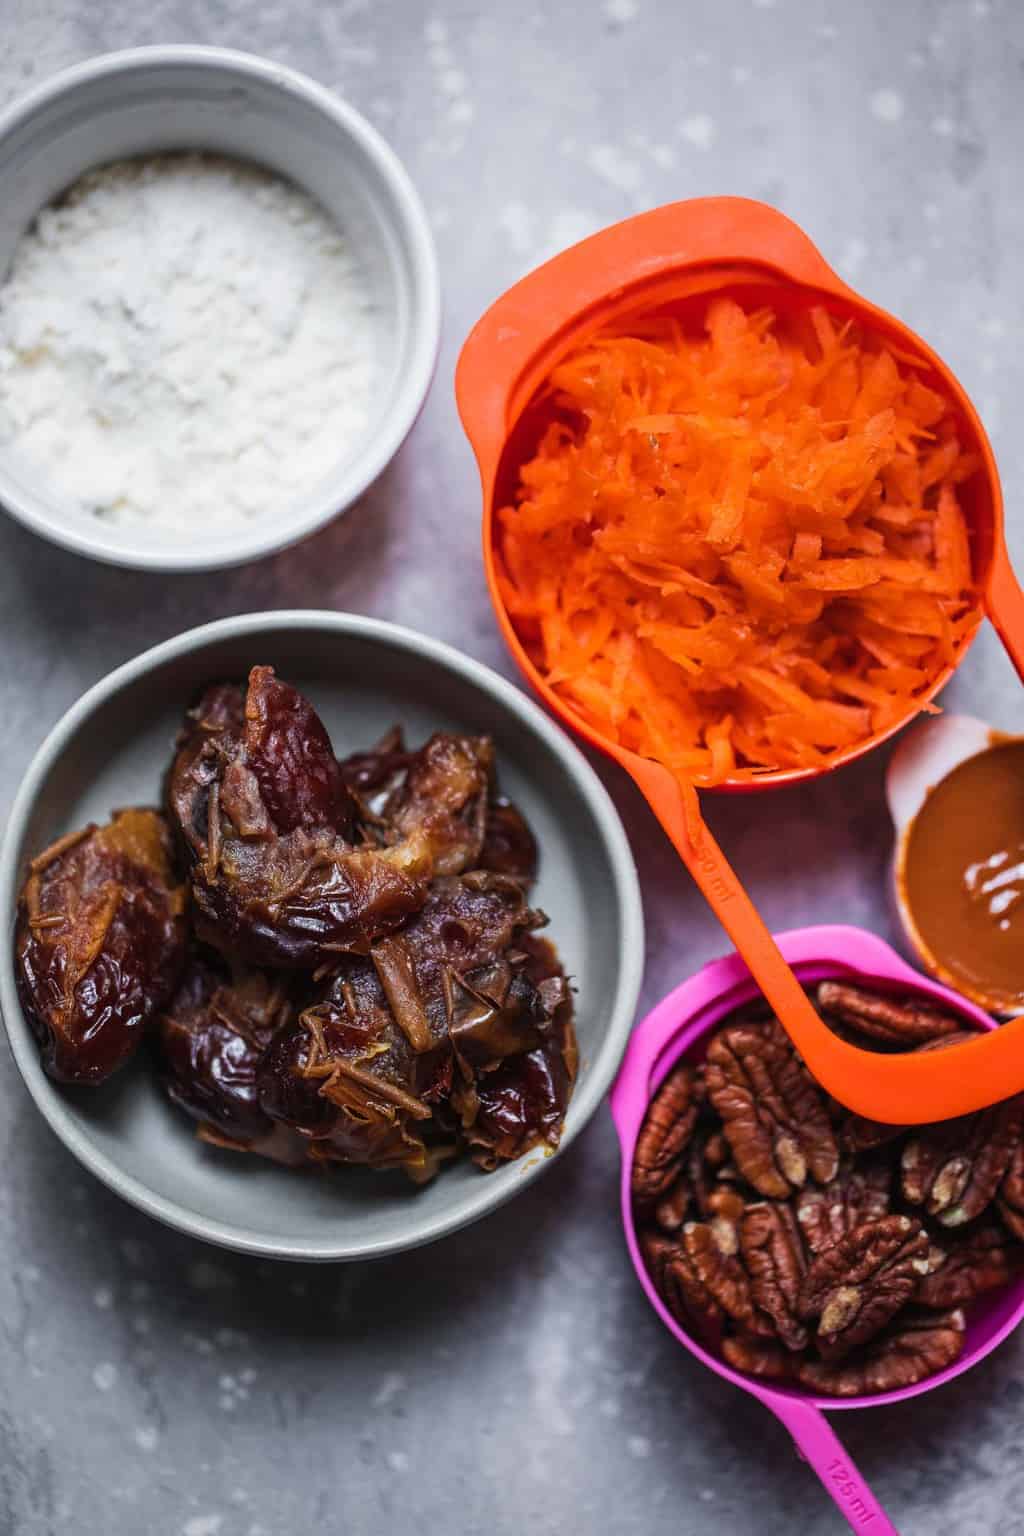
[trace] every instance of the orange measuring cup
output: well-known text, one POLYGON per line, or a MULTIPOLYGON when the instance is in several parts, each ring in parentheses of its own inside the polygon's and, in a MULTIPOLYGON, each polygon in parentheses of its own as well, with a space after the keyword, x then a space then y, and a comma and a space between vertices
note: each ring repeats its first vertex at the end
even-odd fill
MULTIPOLYGON (((622 221, 558 255, 513 286, 485 313, 464 344, 454 380, 460 417, 478 462, 483 492, 483 550, 487 582, 502 634, 525 677, 557 717, 620 763, 633 778, 812 1072, 827 1090, 854 1112, 889 1122, 920 1123, 966 1114, 1024 1089, 1024 1017, 945 1052, 885 1056, 841 1041, 820 1019, 708 827, 687 808, 680 782, 666 768, 607 739, 550 688, 524 648, 505 607, 495 569, 495 511, 512 500, 519 470, 540 436, 541 416, 530 406, 554 365, 588 334, 613 323, 724 291, 784 309, 815 303, 857 320, 917 362, 954 404, 965 444, 977 454, 979 470, 961 487, 979 606, 991 618, 1018 672, 1024 679, 1024 599, 1005 546, 1001 488, 992 449, 972 403, 953 373, 926 344, 897 319, 869 303, 842 281, 795 222, 766 205, 734 196, 677 202, 622 221)), ((967 644, 904 718, 839 754, 827 769, 786 769, 714 788, 751 791, 815 776, 860 756, 898 730, 947 682, 967 644)))

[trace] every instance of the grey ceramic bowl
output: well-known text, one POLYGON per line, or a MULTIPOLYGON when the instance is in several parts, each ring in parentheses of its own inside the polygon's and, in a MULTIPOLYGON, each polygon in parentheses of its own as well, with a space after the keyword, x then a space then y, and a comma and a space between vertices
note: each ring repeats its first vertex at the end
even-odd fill
POLYGON ((51 77, 0 114, 0 278, 7 272, 18 240, 42 207, 88 170, 119 158, 177 150, 209 150, 260 164, 304 187, 337 222, 367 277, 379 316, 377 384, 365 431, 352 452, 306 495, 230 528, 198 529, 186 540, 177 529, 105 523, 78 509, 59 506, 13 464, 0 457, 0 504, 40 535, 83 554, 114 564, 168 570, 210 568, 240 563, 296 541, 328 521, 357 499, 397 452, 423 404, 435 365, 440 335, 440 285, 432 235, 421 201, 396 154, 361 115, 325 88, 291 69, 253 56, 220 48, 176 45, 134 49, 93 58, 51 77))
POLYGON ((425 1189, 356 1169, 314 1177, 206 1147, 195 1139, 191 1123, 165 1100, 143 1062, 133 1063, 101 1090, 67 1090, 46 1077, 16 993, 11 944, 18 888, 26 860, 58 836, 123 805, 155 802, 183 711, 207 681, 243 675, 251 664, 269 663, 311 695, 341 752, 366 744, 400 721, 414 742, 440 726, 490 733, 496 742, 502 785, 525 809, 543 853, 536 900, 551 915, 550 933, 576 983, 581 1070, 568 1115, 563 1147, 581 1130, 612 1081, 632 1026, 643 964, 642 912, 635 868, 621 823, 604 787, 580 752, 542 710, 508 681, 443 644, 390 624, 345 614, 297 611, 238 617, 193 630, 140 655, 97 684, 65 715, 40 748, 17 795, 0 853, 0 1006, 16 1063, 39 1110, 81 1163, 127 1200, 179 1230, 236 1249, 293 1259, 336 1260, 375 1256, 423 1244, 478 1218, 527 1186, 554 1158, 536 1154, 486 1175, 464 1161, 447 1168, 425 1189))

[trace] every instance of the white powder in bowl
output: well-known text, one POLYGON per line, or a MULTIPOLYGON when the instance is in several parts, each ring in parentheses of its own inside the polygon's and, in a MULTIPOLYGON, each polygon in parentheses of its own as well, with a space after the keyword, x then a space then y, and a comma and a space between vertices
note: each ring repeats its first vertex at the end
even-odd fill
POLYGON ((111 164, 84 177, 39 216, 20 243, 0 298, 0 443, 10 465, 52 499, 112 522, 187 529, 227 525, 294 503, 344 459, 365 433, 375 377, 376 316, 368 285, 337 226, 319 205, 293 184, 256 168, 216 156, 176 154, 111 164))

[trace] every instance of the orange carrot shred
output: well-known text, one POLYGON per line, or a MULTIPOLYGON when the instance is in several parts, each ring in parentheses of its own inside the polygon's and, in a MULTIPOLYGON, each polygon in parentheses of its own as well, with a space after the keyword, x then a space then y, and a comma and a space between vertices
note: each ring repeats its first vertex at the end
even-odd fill
POLYGON ((957 492, 976 466, 959 442, 954 414, 920 365, 818 307, 785 320, 767 308, 748 312, 728 298, 709 302, 701 331, 657 314, 634 322, 630 334, 607 332, 593 336, 556 366, 542 394, 554 417, 523 467, 514 504, 499 511, 498 582, 512 620, 538 668, 561 696, 603 734, 671 769, 684 786, 749 778, 781 768, 815 768, 921 707, 941 671, 954 661, 978 623, 969 534, 957 492))

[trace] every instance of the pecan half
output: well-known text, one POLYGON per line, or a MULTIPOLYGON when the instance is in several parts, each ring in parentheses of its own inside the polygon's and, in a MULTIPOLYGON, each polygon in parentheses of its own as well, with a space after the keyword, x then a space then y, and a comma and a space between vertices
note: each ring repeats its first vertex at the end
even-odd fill
POLYGON ((713 1191, 723 1183, 738 1182, 739 1174, 726 1167, 730 1152, 729 1145, 721 1131, 711 1130, 705 1125, 698 1125, 690 1144, 686 1162, 687 1175, 692 1189, 693 1201, 700 1215, 705 1218, 710 1214, 710 1202, 713 1191))
POLYGON ((696 1330, 704 1339, 713 1340, 719 1336, 723 1316, 722 1311, 699 1279, 689 1259, 679 1242, 655 1233, 648 1232, 641 1235, 641 1246, 647 1269, 667 1308, 683 1327, 696 1330))
POLYGON ((657 1200, 668 1191, 680 1172, 695 1125, 699 1106, 693 1069, 684 1064, 675 1068, 665 1080, 652 1100, 636 1143, 632 1173, 632 1194, 637 1201, 646 1202, 657 1200))
POLYGON ((948 1313, 904 1314, 890 1330, 876 1338, 864 1351, 842 1363, 809 1358, 798 1359, 795 1368, 796 1379, 812 1392, 844 1397, 890 1392, 912 1385, 952 1364, 962 1352, 965 1323, 963 1312, 956 1310, 948 1313))
POLYGON ((888 1214, 890 1208, 891 1170, 885 1163, 875 1162, 860 1168, 845 1168, 825 1188, 809 1186, 800 1191, 796 1203, 796 1216, 805 1241, 814 1255, 820 1254, 863 1222, 877 1219, 888 1214))
POLYGON ((766 1323, 757 1315, 753 1302, 749 1276, 729 1243, 723 1243, 711 1224, 691 1222, 684 1227, 682 1242, 684 1253, 698 1282, 722 1311, 740 1326, 752 1332, 769 1333, 766 1323))
POLYGON ((809 1172, 819 1183, 833 1179, 838 1167, 838 1149, 822 1093, 795 1051, 780 1024, 773 1020, 766 1027, 732 1026, 721 1031, 712 1042, 707 1055, 708 1097, 723 1121, 723 1127, 740 1173, 764 1196, 783 1199, 805 1183, 809 1172))
POLYGON ((914 1298, 921 1305, 942 1310, 965 1304, 984 1292, 1006 1284, 1012 1277, 1016 1266, 1024 1260, 1024 1250, 1016 1249, 1001 1227, 994 1223, 973 1230, 962 1239, 945 1250, 936 1249, 937 1263, 933 1259, 930 1269, 920 1280, 914 1298))
POLYGON ((816 1257, 807 1272, 799 1297, 799 1314, 804 1320, 817 1319, 816 1343, 824 1359, 836 1361, 878 1333, 911 1297, 927 1268, 928 1238, 919 1221, 910 1217, 894 1215, 863 1223, 816 1257))
POLYGON ((759 1378, 785 1379, 792 1376, 795 1357, 775 1341, 747 1334, 723 1337, 721 1348, 726 1361, 735 1369, 759 1378))
POLYGON ((725 1253, 736 1254, 740 1247, 740 1226, 744 1213, 745 1203, 742 1196, 737 1190, 726 1185, 720 1185, 708 1195, 706 1214, 719 1246, 725 1253))
POLYGON ((664 1292, 664 1274, 667 1263, 678 1252, 678 1244, 663 1234, 644 1230, 640 1235, 640 1245, 647 1270, 659 1292, 664 1292))
POLYGON ((798 1307, 806 1266, 802 1241, 791 1206, 770 1201, 748 1205, 743 1213, 740 1235, 742 1256, 750 1276, 751 1293, 755 1305, 770 1318, 777 1336, 789 1351, 800 1351, 808 1342, 807 1330, 798 1318, 798 1307))
POLYGON ((901 1000, 868 991, 848 983, 825 981, 818 986, 817 997, 819 1006, 848 1028, 872 1040, 894 1046, 915 1047, 962 1031, 962 1021, 947 1012, 927 1006, 913 998, 901 1000))
POLYGON ((687 1177, 680 1173, 659 1200, 654 1209, 654 1220, 662 1231, 670 1235, 678 1233, 682 1227, 688 1215, 692 1201, 692 1187, 687 1177))
MULTIPOLYGON (((708 1199, 715 1185, 717 1169, 709 1160, 707 1150, 711 1138, 707 1127, 698 1125, 689 1145, 686 1161, 686 1174, 692 1190, 694 1205, 702 1218, 708 1215, 708 1199)), ((719 1136, 718 1140, 725 1140, 719 1136)))
POLYGON ((680 1248, 664 1264, 661 1291, 664 1301, 675 1318, 686 1329, 696 1331, 706 1342, 713 1343, 720 1339, 724 1314, 695 1271, 689 1259, 680 1248))
POLYGON ((901 1166, 903 1195, 909 1203, 922 1205, 946 1227, 957 1227, 977 1218, 995 1197, 1024 1129, 1024 1094, 973 1114, 924 1128, 909 1139, 903 1150, 901 1166))
POLYGON ((646 1266, 657 1289, 669 1311, 684 1328, 695 1331, 708 1343, 716 1344, 720 1341, 724 1314, 714 1297, 704 1284, 680 1240, 649 1231, 641 1235, 641 1246, 646 1266))
POLYGON ((1018 1143, 1003 1178, 997 1202, 999 1213, 1009 1232, 1019 1240, 1024 1241, 1024 1137, 1018 1143))

